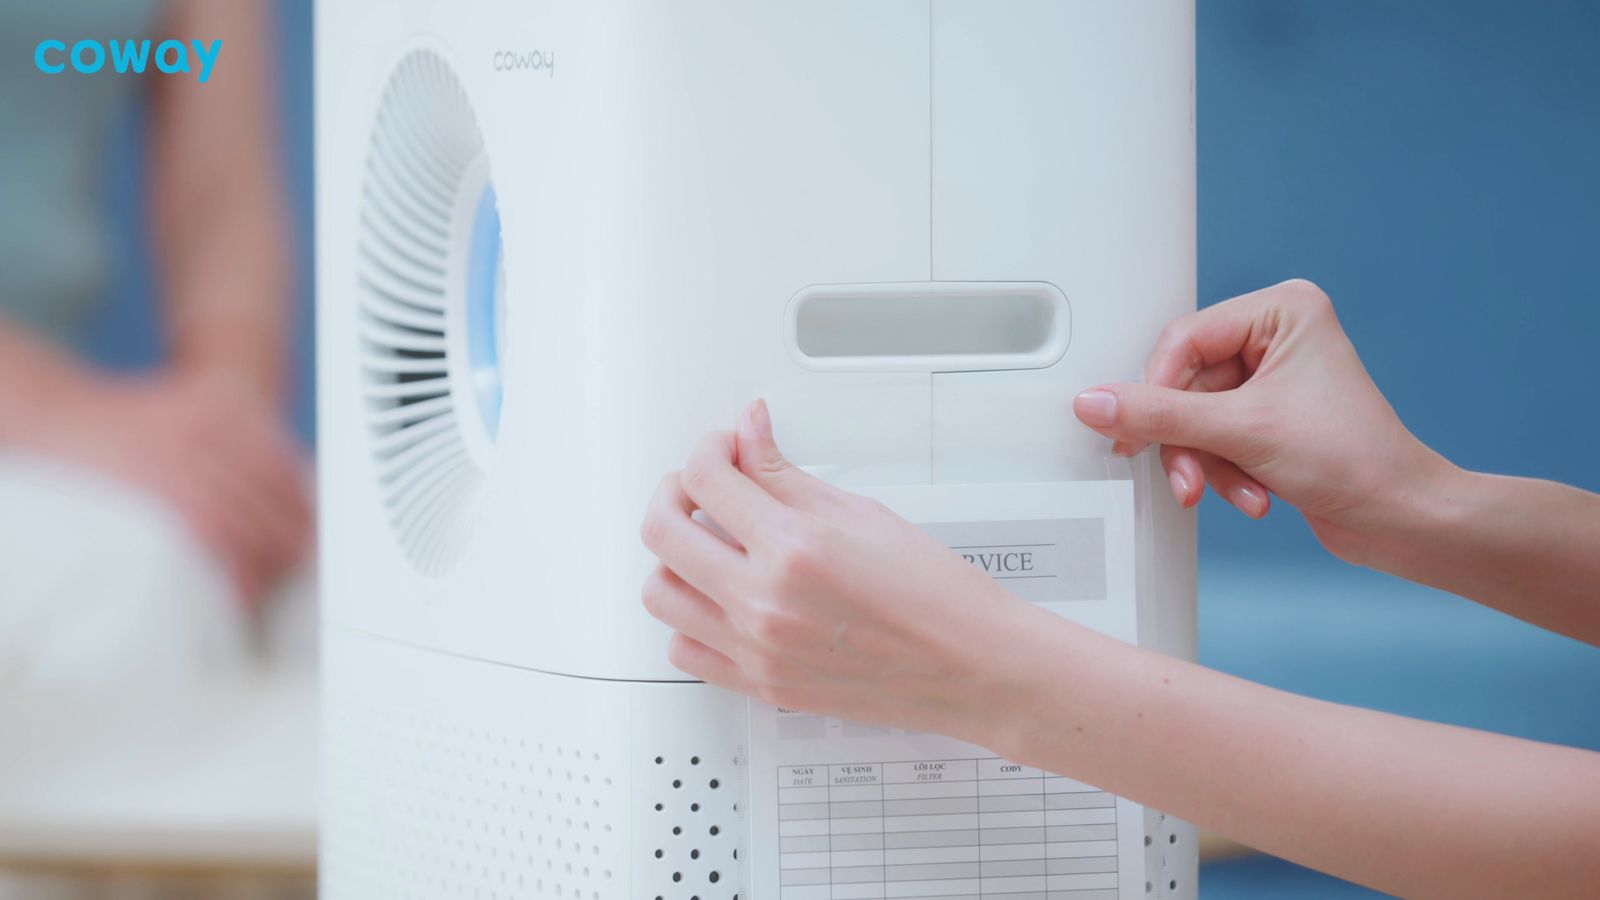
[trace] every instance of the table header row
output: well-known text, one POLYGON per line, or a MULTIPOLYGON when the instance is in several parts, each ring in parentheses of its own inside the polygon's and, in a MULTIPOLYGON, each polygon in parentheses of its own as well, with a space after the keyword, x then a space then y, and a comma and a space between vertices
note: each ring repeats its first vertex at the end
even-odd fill
POLYGON ((957 760, 924 760, 881 763, 873 762, 834 764, 810 764, 785 766, 778 768, 778 787, 784 788, 916 783, 925 782, 1056 778, 1037 768, 1025 766, 998 758, 957 760))

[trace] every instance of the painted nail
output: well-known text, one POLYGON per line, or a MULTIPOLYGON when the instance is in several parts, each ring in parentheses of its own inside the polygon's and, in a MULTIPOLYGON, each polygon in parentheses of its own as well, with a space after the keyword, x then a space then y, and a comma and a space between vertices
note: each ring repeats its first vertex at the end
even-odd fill
POLYGON ((1189 504, 1188 496, 1189 492, 1189 482, 1186 476, 1179 469, 1173 469, 1169 474, 1170 485, 1174 495, 1181 507, 1187 508, 1189 504))
POLYGON ((1074 411, 1078 418, 1090 427, 1107 427, 1114 423, 1116 413, 1117 397, 1109 391, 1097 389, 1080 393, 1074 400, 1074 411))
POLYGON ((1251 518, 1260 518, 1266 514, 1268 503, 1266 496, 1255 486, 1240 484, 1230 489, 1228 496, 1230 502, 1251 518))
POLYGON ((763 398, 757 398, 752 404, 750 410, 751 421, 758 435, 764 437, 771 437, 772 427, 769 410, 763 398))

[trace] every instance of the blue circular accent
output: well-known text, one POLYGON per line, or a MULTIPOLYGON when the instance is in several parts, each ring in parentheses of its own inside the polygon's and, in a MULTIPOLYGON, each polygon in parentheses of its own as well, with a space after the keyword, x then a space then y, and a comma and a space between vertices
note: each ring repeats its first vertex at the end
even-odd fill
POLYGON ((469 377, 484 426, 491 440, 497 436, 502 400, 502 382, 500 364, 500 336, 504 286, 503 282, 501 228, 493 185, 485 185, 475 213, 467 258, 466 321, 469 377))

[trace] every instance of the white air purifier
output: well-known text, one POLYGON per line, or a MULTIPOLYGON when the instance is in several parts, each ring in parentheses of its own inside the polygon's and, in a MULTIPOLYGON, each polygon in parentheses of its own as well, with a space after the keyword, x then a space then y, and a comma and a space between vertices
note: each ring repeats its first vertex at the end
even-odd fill
POLYGON ((1146 647, 1192 658, 1195 639, 1195 522, 1171 500, 1152 453, 1128 462, 1070 416, 1073 395, 1094 383, 1135 378, 1164 323, 1195 308, 1194 6, 1192 0, 631 0, 323 0, 316 14, 318 348, 325 680, 323 887, 327 899, 444 897, 588 900, 815 900, 839 898, 1195 898, 1196 838, 1190 827, 1057 773, 1038 772, 955 740, 780 710, 689 680, 666 662, 667 631, 641 609, 639 590, 653 563, 637 537, 645 504, 662 473, 681 466, 696 438, 765 396, 784 452, 825 479, 882 499, 1032 601, 1146 647))

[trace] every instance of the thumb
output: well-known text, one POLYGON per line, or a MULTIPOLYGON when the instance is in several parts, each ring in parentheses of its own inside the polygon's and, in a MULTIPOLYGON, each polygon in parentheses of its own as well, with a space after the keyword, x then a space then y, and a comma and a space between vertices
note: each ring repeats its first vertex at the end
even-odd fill
POLYGON ((740 414, 736 430, 737 465, 741 472, 781 502, 801 508, 815 506, 817 500, 837 489, 792 464, 782 455, 774 439, 770 415, 764 400, 758 398, 740 414))
POLYGON ((1083 423, 1098 432, 1119 441, 1135 443, 1156 443, 1198 449, 1235 460, 1246 452, 1246 431, 1239 423, 1235 392, 1203 392, 1179 390, 1138 383, 1121 383, 1098 386, 1079 394, 1074 401, 1074 412, 1083 423))

